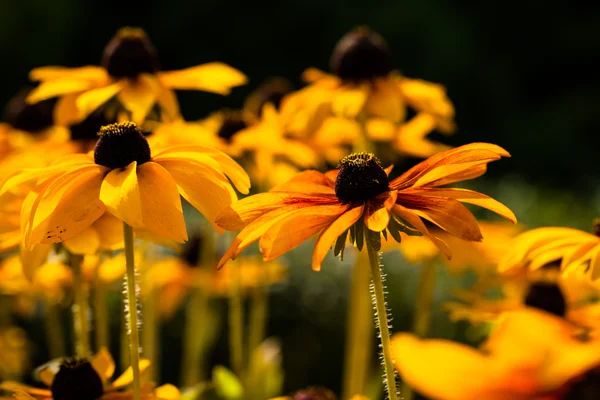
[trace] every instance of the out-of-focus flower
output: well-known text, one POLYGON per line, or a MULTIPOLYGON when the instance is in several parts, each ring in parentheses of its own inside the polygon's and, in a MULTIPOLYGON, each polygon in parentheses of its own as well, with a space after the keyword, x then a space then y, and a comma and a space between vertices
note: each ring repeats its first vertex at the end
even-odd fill
POLYGON ((341 160, 341 168, 324 174, 314 171, 307 171, 268 192, 248 197, 223 210, 215 222, 227 230, 242 230, 220 262, 219 266, 236 257, 251 243, 260 239, 259 246, 265 261, 272 260, 299 245, 317 232, 321 232, 313 253, 312 268, 318 270, 325 255, 335 242, 335 255, 342 250, 349 232, 351 241, 361 250, 365 237, 379 250, 380 234, 387 235, 386 229, 393 238, 400 241, 400 230, 416 230, 431 239, 448 258, 451 254, 447 244, 429 231, 422 219, 432 222, 447 232, 464 240, 478 241, 482 239, 477 220, 461 202, 486 208, 514 222, 516 218, 508 208, 495 200, 480 193, 464 189, 437 187, 477 177, 485 173, 487 163, 509 155, 504 149, 491 144, 475 143, 440 153, 417 165, 392 181, 387 178, 391 168, 384 170, 372 153, 353 154, 341 160))
POLYGON ((19 328, 10 326, 0 329, 0 379, 12 379, 23 376, 29 368, 30 345, 27 338, 26 332, 19 328))
POLYGON ((505 315, 484 343, 477 349, 446 340, 422 340, 410 334, 398 334, 393 337, 392 344, 395 357, 395 364, 402 378, 419 392, 429 397, 441 400, 502 400, 579 399, 585 397, 570 397, 579 387, 581 381, 597 379, 594 375, 594 369, 600 367, 600 339, 583 340, 577 336, 577 329, 561 318, 540 311, 524 310, 505 315))
POLYGON ((27 183, 35 183, 30 212, 26 213, 23 231, 25 247, 30 248, 35 245, 63 242, 82 234, 107 211, 134 228, 146 229, 157 235, 180 242, 188 239, 182 212, 180 194, 212 222, 220 210, 237 198, 227 176, 243 194, 249 191, 249 178, 243 169, 228 156, 214 149, 198 146, 176 146, 160 150, 151 156, 149 144, 135 124, 127 122, 106 126, 101 131, 94 155, 80 154, 67 156, 50 167, 41 169, 27 170, 9 179, 1 189, 0 195, 17 190, 27 183))
POLYGON ((101 67, 89 66, 77 68, 53 67, 42 67, 31 70, 30 79, 42 82, 28 97, 28 102, 35 103, 49 98, 60 97, 54 117, 60 125, 68 125, 81 120, 115 97, 131 115, 131 119, 139 123, 143 121, 157 103, 162 111, 172 119, 179 114, 179 107, 173 89, 200 90, 226 95, 234 87, 242 85, 246 82, 246 77, 239 71, 222 63, 216 62, 205 64, 176 71, 161 71, 157 52, 144 31, 139 28, 126 27, 119 30, 105 48, 101 67))
POLYGON ((336 45, 331 58, 331 68, 333 75, 311 68, 304 72, 303 77, 310 85, 288 97, 283 104, 283 112, 290 115, 296 120, 295 125, 301 126, 308 123, 316 115, 323 113, 364 121, 367 136, 374 141, 392 142, 397 150, 417 156, 426 157, 448 147, 428 141, 425 137, 431 130, 437 129, 448 134, 454 130, 454 108, 441 85, 404 77, 395 71, 387 44, 382 37, 366 28, 359 28, 346 34, 336 45), (418 113, 412 120, 406 121, 407 105, 418 113))
POLYGON ((600 277, 600 236, 596 233, 600 233, 600 223, 595 221, 594 234, 575 229, 562 227, 546 227, 534 229, 523 233, 514 238, 514 242, 508 247, 508 251, 500 262, 498 267, 500 271, 508 271, 513 269, 526 268, 530 270, 536 270, 551 262, 560 261, 560 269, 566 273, 576 272, 583 270, 588 277, 594 280, 600 277))
MULTIPOLYGON (((115 365, 112 357, 106 349, 102 349, 90 360, 79 358, 66 358, 59 363, 51 362, 38 368, 39 378, 49 389, 42 389, 10 381, 0 383, 0 389, 14 392, 17 399, 22 400, 35 399, 39 400, 82 399, 132 399, 134 394, 130 391, 122 392, 117 392, 133 382, 133 372, 131 366, 113 382, 109 382, 115 371, 115 365)), ((147 384, 142 391, 142 399, 167 400, 176 400, 180 398, 180 392, 172 385, 165 385, 154 389, 152 384, 147 384)), ((146 359, 141 359, 139 365, 142 375, 150 366, 150 361, 146 359)))

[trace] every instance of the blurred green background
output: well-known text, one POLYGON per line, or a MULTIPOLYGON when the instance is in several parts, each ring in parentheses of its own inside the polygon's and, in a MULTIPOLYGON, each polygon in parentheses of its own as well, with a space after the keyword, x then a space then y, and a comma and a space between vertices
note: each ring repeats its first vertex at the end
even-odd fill
MULTIPOLYGON (((598 117, 600 105, 598 65, 594 60, 600 50, 600 3, 525 1, 470 1, 454 2, 441 0, 401 1, 274 1, 252 2, 216 1, 159 1, 3 0, 0 4, 0 52, 2 56, 0 97, 6 101, 26 82, 29 69, 45 65, 79 66, 99 63, 103 47, 119 27, 130 25, 144 27, 157 48, 163 70, 177 69, 212 61, 223 61, 245 72, 251 81, 227 98, 205 93, 181 93, 182 110, 187 119, 197 119, 221 107, 239 107, 245 96, 268 76, 286 76, 298 85, 301 72, 310 65, 327 70, 330 50, 344 33, 359 25, 367 25, 387 38, 397 68, 407 76, 442 83, 456 106, 458 133, 445 142, 455 145, 476 141, 495 142, 510 151, 514 158, 493 164, 486 179, 472 185, 508 204, 527 227, 556 224, 589 229, 593 217, 600 214, 598 117)), ((331 257, 320 274, 310 272, 307 260, 310 244, 291 253, 291 281, 272 290, 269 332, 282 338, 287 392, 313 383, 339 390, 341 377, 349 262, 341 264, 331 257)), ((406 266, 398 255, 386 257, 395 332, 409 327, 418 269, 406 266)), ((163 326, 163 381, 178 382, 180 338, 184 316, 178 315, 163 326)), ((461 337, 465 326, 451 325, 440 311, 433 327, 432 336, 461 337)), ((224 330, 212 357, 215 363, 227 363, 227 338, 224 330)), ((461 279, 443 275, 437 297, 439 302, 448 297, 448 287, 461 279)), ((44 362, 45 352, 42 345, 35 354, 36 361, 44 362)), ((33 339, 38 343, 45 343, 42 336, 33 339)))

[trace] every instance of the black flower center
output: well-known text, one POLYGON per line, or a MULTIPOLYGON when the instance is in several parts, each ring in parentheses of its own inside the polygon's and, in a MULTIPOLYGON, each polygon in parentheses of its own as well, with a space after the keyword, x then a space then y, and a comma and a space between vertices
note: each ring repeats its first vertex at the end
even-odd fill
POLYGON ((96 164, 102 165, 112 169, 127 167, 132 161, 137 161, 138 166, 151 160, 151 155, 150 148, 146 139, 139 128, 133 122, 122 122, 104 126, 98 131, 99 138, 94 151, 94 160, 96 164))
POLYGON ((26 88, 20 91, 9 101, 4 110, 4 119, 14 128, 32 133, 38 133, 52 126, 53 124, 53 109, 56 103, 56 99, 52 99, 44 100, 34 104, 27 103, 26 99, 32 89, 26 88))
POLYGON ((386 76, 393 70, 391 56, 386 42, 380 35, 365 28, 361 28, 348 33, 339 41, 335 47, 330 60, 330 66, 332 71, 344 81, 358 81, 372 79, 376 77, 386 76))
POLYGON ((562 399, 565 400, 596 400, 600 398, 600 370, 596 369, 589 372, 581 379, 572 384, 567 392, 562 399))
POLYGON ((540 309, 549 313, 562 317, 564 317, 566 312, 566 301, 561 289, 556 283, 546 282, 535 282, 530 285, 529 290, 525 299, 525 304, 528 306, 540 309))
POLYGON ((309 389, 303 390, 296 392, 292 398, 294 400, 338 400, 334 393, 327 389, 323 388, 311 388, 309 389))
POLYGON ((221 126, 217 134, 221 138, 228 142, 232 141, 234 135, 238 132, 248 127, 242 116, 236 113, 233 113, 226 116, 223 121, 221 126))
POLYGON ((387 191, 389 183, 387 175, 377 158, 371 153, 354 153, 343 158, 340 162, 340 169, 334 185, 336 195, 342 203, 347 203, 368 200, 378 195, 387 191))
POLYGON ((139 28, 126 27, 119 30, 117 33, 105 47, 103 55, 102 64, 111 76, 115 78, 135 78, 142 73, 154 73, 159 71, 159 62, 156 50, 151 42, 143 30, 139 28))
POLYGON ((196 234, 189 239, 185 244, 182 252, 181 257, 188 265, 193 267, 198 265, 200 260, 200 252, 202 248, 203 244, 203 239, 200 234, 196 234))
POLYGON ((58 372, 55 377, 51 387, 53 400, 98 400, 103 394, 103 384, 101 378, 92 366, 90 362, 84 359, 74 358, 76 359, 67 359, 62 363, 58 372))

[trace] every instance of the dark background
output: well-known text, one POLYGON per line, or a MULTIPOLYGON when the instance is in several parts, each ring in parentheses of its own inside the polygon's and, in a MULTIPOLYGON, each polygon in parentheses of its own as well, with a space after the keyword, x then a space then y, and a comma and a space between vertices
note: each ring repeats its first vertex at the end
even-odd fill
MULTIPOLYGON (((59 0, 37 1, 1 0, 0 9, 1 98, 6 101, 26 82, 29 69, 45 65, 79 66, 99 63, 104 45, 121 26, 142 26, 155 44, 164 70, 177 69, 212 61, 223 61, 247 73, 251 82, 227 98, 198 92, 180 93, 185 118, 196 119, 224 106, 239 107, 247 94, 265 78, 276 75, 290 78, 299 85, 299 74, 310 65, 327 70, 330 50, 344 33, 359 25, 367 25, 387 38, 397 68, 407 76, 444 84, 457 110, 458 133, 447 141, 453 145, 483 140, 504 146, 514 157, 492 166, 487 191, 503 200, 531 225, 552 223, 585 226, 597 208, 598 192, 595 186, 600 177, 598 116, 600 109, 600 83, 596 58, 600 50, 600 6, 597 2, 497 1, 325 1, 321 0, 245 2, 219 1, 163 1, 147 2, 59 0), (504 195, 508 187, 519 195, 504 195)), ((270 332, 283 336, 287 391, 318 382, 338 390, 341 372, 346 281, 339 283, 335 291, 341 295, 334 305, 321 313, 319 296, 331 292, 331 288, 316 291, 313 309, 298 305, 296 299, 308 290, 315 290, 315 280, 304 285, 294 284, 273 293, 270 332)), ((390 299, 396 320, 395 330, 408 327, 406 315, 411 300, 390 299)), ((182 321, 176 319, 164 331, 165 345, 176 345, 182 321)), ((177 365, 167 358, 163 362, 164 380, 176 381, 177 365)), ((214 361, 226 360, 226 337, 224 332, 214 361)), ((391 276, 404 286, 414 281, 414 274, 391 276)), ((320 286, 338 276, 339 265, 332 275, 320 275, 320 286)))

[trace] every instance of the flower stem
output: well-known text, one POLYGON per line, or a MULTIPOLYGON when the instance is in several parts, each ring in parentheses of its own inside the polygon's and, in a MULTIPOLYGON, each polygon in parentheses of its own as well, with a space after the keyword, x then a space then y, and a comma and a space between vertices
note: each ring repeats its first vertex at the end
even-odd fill
POLYGON ((259 365, 254 361, 256 357, 255 353, 259 348, 265 337, 265 333, 268 309, 268 288, 262 285, 253 288, 250 308, 248 341, 246 358, 248 375, 246 381, 250 399, 260 399, 261 387, 259 365))
POLYGON ((88 314, 88 298, 82 271, 81 266, 83 259, 81 255, 70 254, 69 260, 73 273, 74 304, 72 309, 73 313, 75 337, 75 351, 78 356, 87 358, 90 354, 89 327, 88 314))
POLYGON ((391 350, 391 345, 384 289, 379 257, 379 253, 369 245, 367 245, 368 254, 370 263, 373 295, 373 299, 380 336, 383 355, 383 362, 385 373, 385 379, 384 383, 388 392, 388 398, 391 400, 398 400, 398 396, 396 386, 396 381, 391 350))
POLYGON ((204 374, 205 352, 207 336, 207 329, 204 323, 209 320, 209 297, 203 288, 196 288, 191 295, 189 302, 186 308, 185 315, 184 349, 185 349, 182 360, 182 387, 190 387, 200 382, 205 378, 204 374))
POLYGON ((151 360, 151 374, 150 376, 152 381, 157 381, 160 374, 160 358, 158 342, 159 325, 156 313, 156 294, 151 292, 142 297, 143 301, 142 306, 144 310, 144 328, 142 331, 142 340, 144 352, 144 357, 151 360))
POLYGON ((366 253, 359 252, 353 269, 349 300, 345 356, 345 366, 342 399, 348 399, 355 395, 360 394, 364 395, 370 357, 372 349, 370 345, 373 335, 373 324, 372 305, 369 291, 370 273, 365 264, 369 263, 366 253))
POLYGON ((244 363, 243 358, 243 325, 244 327, 241 292, 241 272, 239 268, 239 263, 231 263, 230 268, 234 268, 231 289, 229 299, 229 330, 230 360, 233 372, 242 380, 242 376, 244 363))
POLYGON ((128 332, 130 361, 133 373, 133 378, 132 387, 134 400, 140 400, 140 376, 139 361, 140 353, 138 325, 138 307, 137 294, 136 275, 134 257, 134 235, 132 227, 123 222, 125 249, 126 263, 126 290, 128 311, 127 315, 128 319, 128 332))
MULTIPOLYGON (((94 298, 93 296, 96 323, 95 326, 95 335, 96 347, 99 351, 102 348, 109 348, 110 344, 110 340, 109 323, 107 302, 106 295, 106 287, 100 278, 98 273, 99 265, 96 268, 96 272, 94 292, 94 298)), ((102 258, 100 258, 98 264, 101 262, 102 258)))
POLYGON ((46 300, 46 307, 44 315, 45 317, 45 326, 47 334, 49 353, 50 359, 53 359, 65 356, 65 348, 63 326, 63 322, 61 318, 61 310, 58 305, 50 300, 46 300))

